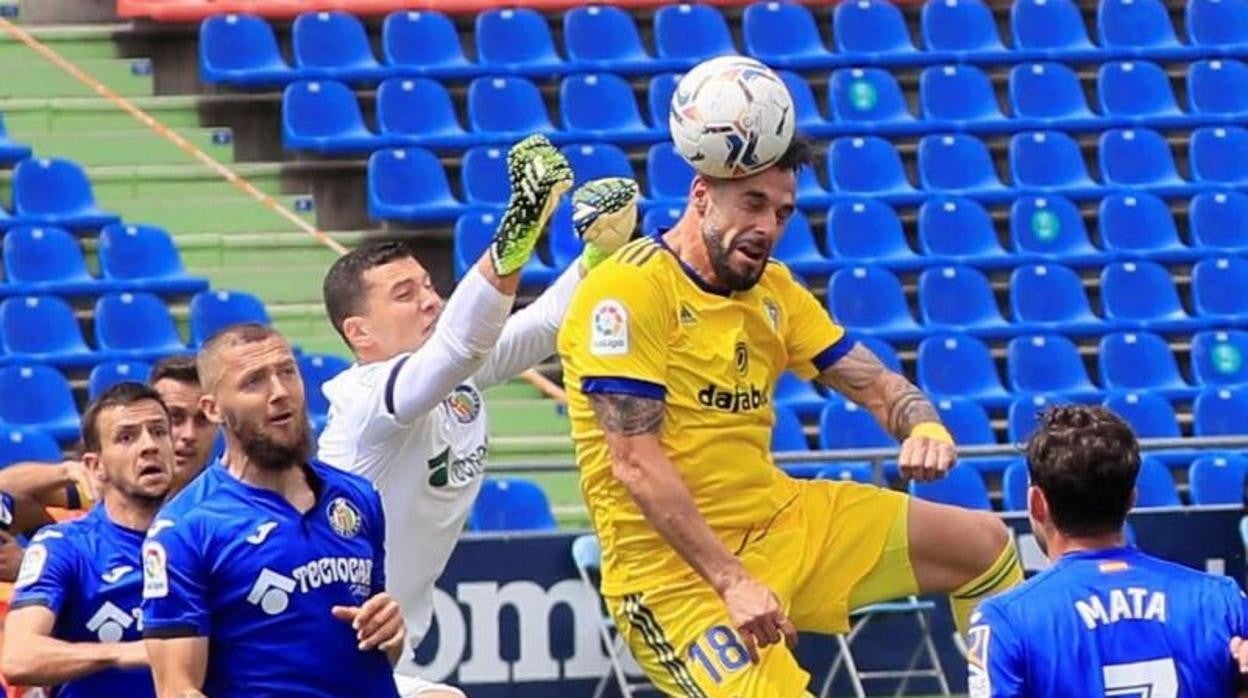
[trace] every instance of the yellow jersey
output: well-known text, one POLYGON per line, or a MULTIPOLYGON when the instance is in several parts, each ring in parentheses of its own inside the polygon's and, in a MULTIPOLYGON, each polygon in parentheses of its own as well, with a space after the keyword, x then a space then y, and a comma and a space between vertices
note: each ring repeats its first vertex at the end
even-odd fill
POLYGON ((558 337, 582 493, 603 547, 603 593, 632 594, 665 577, 687 576, 689 567, 650 526, 622 484, 615 479, 605 440, 586 395, 595 393, 632 395, 662 400, 666 404, 660 442, 690 490, 700 513, 730 549, 740 544, 741 531, 755 527, 758 531, 796 496, 796 484, 774 465, 770 449, 775 383, 786 369, 809 380, 846 353, 852 343, 808 290, 780 262, 769 262, 758 284, 747 291, 729 293, 710 288, 678 259, 659 236, 633 240, 581 281, 558 337))

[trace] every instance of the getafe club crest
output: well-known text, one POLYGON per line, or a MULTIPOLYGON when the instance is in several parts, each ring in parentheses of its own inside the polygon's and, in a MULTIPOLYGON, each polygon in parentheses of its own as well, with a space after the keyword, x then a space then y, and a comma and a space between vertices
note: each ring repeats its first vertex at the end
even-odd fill
POLYGON ((478 392, 472 387, 468 385, 460 385, 446 398, 445 403, 452 414, 460 424, 469 424, 477 419, 482 409, 482 400, 478 392))
POLYGON ((362 516, 352 503, 343 497, 336 497, 330 504, 327 511, 329 522, 334 531, 345 538, 352 538, 358 534, 362 525, 362 516))

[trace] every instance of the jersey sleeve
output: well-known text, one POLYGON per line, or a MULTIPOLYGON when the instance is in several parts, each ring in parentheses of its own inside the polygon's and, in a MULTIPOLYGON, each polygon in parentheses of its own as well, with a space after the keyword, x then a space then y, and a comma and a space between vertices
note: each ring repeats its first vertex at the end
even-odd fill
POLYGON ((385 538, 386 524, 383 505, 379 493, 375 488, 369 487, 367 491, 368 503, 372 514, 369 522, 370 530, 370 539, 373 549, 373 560, 370 596, 386 591, 386 574, 385 567, 386 557, 385 538))
POLYGON ((853 340, 831 317, 810 291, 799 283, 785 267, 782 281, 778 286, 779 299, 783 306, 782 328, 789 357, 788 368, 804 380, 811 380, 846 354, 853 347, 853 340))
POLYGON ((204 552, 207 542, 197 535, 192 521, 174 521, 167 519, 157 519, 150 528, 142 549, 143 563, 143 625, 145 638, 203 637, 209 635, 211 628, 207 592, 209 568, 204 552))
POLYGON ((59 613, 69 590, 77 586, 79 550, 66 539, 63 531, 53 528, 41 532, 35 536, 31 545, 26 548, 14 586, 15 594, 10 608, 15 609, 34 605, 46 607, 55 614, 59 613))
POLYGON ((1026 694, 1024 688, 1025 662, 1020 639, 1003 614, 990 603, 984 603, 972 618, 972 626, 968 632, 968 688, 970 698, 1020 698, 1026 694))

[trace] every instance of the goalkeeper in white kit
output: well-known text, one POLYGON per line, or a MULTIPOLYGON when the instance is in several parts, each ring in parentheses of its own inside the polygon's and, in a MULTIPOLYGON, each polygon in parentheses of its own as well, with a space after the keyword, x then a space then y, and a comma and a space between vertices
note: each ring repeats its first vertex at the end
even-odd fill
POLYGON ((555 352, 556 335, 580 277, 626 242, 636 226, 637 183, 617 178, 589 181, 573 194, 573 225, 586 246, 580 258, 529 306, 511 316, 520 275, 562 194, 572 187, 573 173, 563 156, 542 136, 529 137, 512 148, 507 159, 512 194, 491 245, 444 303, 431 282, 430 276, 408 248, 398 243, 368 243, 336 261, 324 279, 323 293, 328 316, 358 361, 323 387, 330 404, 328 423, 320 438, 318 457, 331 465, 368 477, 381 493, 387 524, 387 575, 390 590, 404 610, 409 644, 396 668, 402 696, 462 696, 457 689, 420 680, 414 654, 432 622, 434 585, 454 548, 482 482, 487 456, 487 424, 482 390, 515 377, 555 352))

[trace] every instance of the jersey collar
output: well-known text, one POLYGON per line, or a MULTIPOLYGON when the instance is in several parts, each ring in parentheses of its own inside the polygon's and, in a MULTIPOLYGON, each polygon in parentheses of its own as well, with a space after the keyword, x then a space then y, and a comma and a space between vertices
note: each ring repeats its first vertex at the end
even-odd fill
MULTIPOLYGON (((234 476, 223 464, 219 476, 225 485, 232 488, 245 499, 263 504, 268 508, 293 516, 300 516, 300 512, 282 495, 270 489, 258 487, 245 482, 234 476)), ((317 509, 325 494, 326 482, 311 462, 304 462, 301 466, 314 493, 314 506, 301 516, 309 515, 317 509)))

